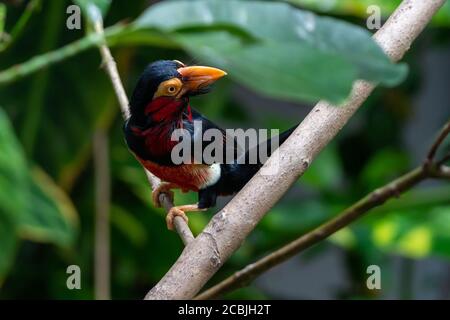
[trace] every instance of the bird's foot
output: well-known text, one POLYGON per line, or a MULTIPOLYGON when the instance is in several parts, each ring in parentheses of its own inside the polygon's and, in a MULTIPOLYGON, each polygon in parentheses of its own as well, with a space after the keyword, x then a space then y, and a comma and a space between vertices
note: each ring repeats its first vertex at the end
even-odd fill
POLYGON ((197 204, 193 205, 189 205, 177 206, 171 208, 167 214, 166 218, 167 228, 170 230, 174 230, 174 220, 176 216, 180 216, 182 218, 188 223, 188 218, 186 214, 186 212, 194 212, 205 211, 208 209, 200 209, 197 204))
POLYGON ((180 209, 177 207, 172 207, 167 214, 166 217, 167 228, 170 230, 174 230, 174 220, 176 216, 183 218, 183 221, 184 219, 187 224, 188 222, 188 218, 184 211, 180 209))
POLYGON ((170 190, 176 188, 176 185, 175 185, 171 183, 162 182, 152 193, 152 201, 154 205, 154 206, 158 208, 162 206, 161 202, 160 201, 160 196, 163 192, 164 193, 168 196, 171 202, 173 203, 174 195, 173 191, 170 190))

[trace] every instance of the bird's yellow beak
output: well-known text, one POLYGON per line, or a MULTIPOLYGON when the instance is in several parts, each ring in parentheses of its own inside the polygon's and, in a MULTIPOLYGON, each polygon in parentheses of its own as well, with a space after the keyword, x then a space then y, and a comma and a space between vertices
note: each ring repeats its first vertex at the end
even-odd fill
POLYGON ((177 70, 180 75, 182 76, 183 88, 184 93, 189 92, 196 92, 200 91, 213 83, 227 74, 226 72, 220 69, 211 67, 201 66, 191 66, 187 67, 182 67, 177 70))

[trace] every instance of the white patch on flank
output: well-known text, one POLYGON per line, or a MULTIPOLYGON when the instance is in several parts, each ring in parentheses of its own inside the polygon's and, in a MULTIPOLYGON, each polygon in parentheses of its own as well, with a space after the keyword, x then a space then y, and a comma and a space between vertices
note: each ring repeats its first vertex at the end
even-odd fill
POLYGON ((210 177, 207 182, 203 184, 200 188, 201 189, 203 189, 213 185, 219 181, 221 174, 221 168, 220 164, 216 163, 213 164, 209 166, 209 171, 210 177))

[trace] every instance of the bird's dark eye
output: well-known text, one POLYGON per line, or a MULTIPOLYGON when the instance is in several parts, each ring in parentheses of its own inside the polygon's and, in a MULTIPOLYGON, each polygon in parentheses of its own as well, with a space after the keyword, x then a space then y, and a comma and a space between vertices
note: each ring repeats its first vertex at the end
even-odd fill
POLYGON ((174 93, 176 90, 176 88, 172 86, 168 87, 168 92, 170 93, 174 93))

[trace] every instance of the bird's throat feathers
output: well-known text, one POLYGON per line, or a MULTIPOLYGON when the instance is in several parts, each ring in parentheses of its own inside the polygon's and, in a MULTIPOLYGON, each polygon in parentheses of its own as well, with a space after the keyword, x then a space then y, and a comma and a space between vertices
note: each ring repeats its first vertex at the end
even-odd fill
POLYGON ((152 123, 156 123, 167 122, 181 120, 182 115, 185 110, 187 111, 188 117, 191 121, 192 117, 188 98, 177 99, 172 97, 160 97, 153 100, 148 103, 144 110, 144 117, 150 117, 152 123))
POLYGON ((168 97, 160 97, 153 100, 146 105, 141 114, 132 114, 130 120, 127 124, 128 131, 127 142, 129 146, 138 157, 142 159, 149 159, 169 161, 171 152, 173 148, 178 142, 171 139, 172 133, 175 129, 184 128, 183 121, 193 121, 188 98, 177 99, 168 97))

